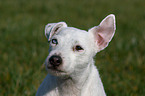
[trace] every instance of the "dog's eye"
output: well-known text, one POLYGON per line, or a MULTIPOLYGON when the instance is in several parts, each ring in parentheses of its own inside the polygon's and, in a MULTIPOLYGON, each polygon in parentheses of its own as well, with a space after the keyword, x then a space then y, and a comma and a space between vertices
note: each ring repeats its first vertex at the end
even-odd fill
POLYGON ((58 43, 57 39, 52 39, 51 43, 52 41, 52 44, 58 44, 58 43))
POLYGON ((79 51, 84 50, 81 46, 77 45, 75 48, 76 51, 79 51))

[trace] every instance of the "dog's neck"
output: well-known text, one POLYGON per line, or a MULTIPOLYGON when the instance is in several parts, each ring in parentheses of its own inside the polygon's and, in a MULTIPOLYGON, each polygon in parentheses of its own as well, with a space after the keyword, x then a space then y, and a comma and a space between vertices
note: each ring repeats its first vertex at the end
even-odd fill
POLYGON ((69 96, 79 96, 80 92, 80 88, 79 90, 78 86, 76 86, 76 85, 72 79, 71 78, 63 79, 61 78, 61 81, 60 78, 58 80, 57 78, 58 89, 59 95, 62 96, 68 96, 69 93, 69 96))
POLYGON ((71 95, 72 96, 79 96, 80 93, 82 88, 83 88, 84 85, 87 81, 89 77, 92 70, 93 69, 91 69, 94 63, 93 58, 90 63, 86 65, 89 65, 85 68, 81 70, 82 69, 78 70, 77 71, 77 72, 72 74, 71 77, 67 78, 59 78, 57 79, 58 85, 59 86, 58 89, 60 92, 61 93, 63 93, 64 95, 64 93, 68 94, 67 92, 69 91, 69 95, 70 93, 71 95))
POLYGON ((93 62, 94 64, 93 58, 90 63, 89 61, 89 64, 87 64, 87 67, 82 69, 76 70, 75 73, 73 73, 71 77, 75 84, 79 86, 80 87, 82 87, 86 81, 87 81, 92 70, 93 62))

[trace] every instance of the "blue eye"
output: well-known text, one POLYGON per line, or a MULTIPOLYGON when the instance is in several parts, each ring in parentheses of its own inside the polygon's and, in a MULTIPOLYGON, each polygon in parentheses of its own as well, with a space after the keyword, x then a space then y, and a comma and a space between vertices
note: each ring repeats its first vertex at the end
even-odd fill
POLYGON ((51 43, 52 41, 52 44, 58 44, 58 43, 57 39, 52 39, 51 43))

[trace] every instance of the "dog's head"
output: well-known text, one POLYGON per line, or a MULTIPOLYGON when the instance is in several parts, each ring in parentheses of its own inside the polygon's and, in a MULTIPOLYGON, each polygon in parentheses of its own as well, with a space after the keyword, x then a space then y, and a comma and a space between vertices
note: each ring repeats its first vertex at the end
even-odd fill
POLYGON ((49 73, 58 76, 68 76, 74 73, 85 70, 92 60, 94 55, 98 52, 104 49, 108 44, 111 40, 114 35, 116 27, 115 24, 115 16, 111 14, 112 15, 107 16, 99 25, 92 28, 87 31, 82 30, 71 27, 67 27, 67 25, 65 22, 53 23, 48 24, 45 28, 45 34, 47 38, 50 43, 49 48, 49 54, 45 62, 46 67, 49 73))

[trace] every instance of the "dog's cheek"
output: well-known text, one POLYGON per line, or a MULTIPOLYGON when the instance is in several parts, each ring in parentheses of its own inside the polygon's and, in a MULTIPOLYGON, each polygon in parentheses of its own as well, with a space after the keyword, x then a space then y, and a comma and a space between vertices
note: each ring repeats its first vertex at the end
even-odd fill
POLYGON ((86 51, 84 54, 83 54, 78 57, 80 59, 76 59, 79 64, 80 65, 84 67, 87 67, 88 63, 91 62, 94 54, 93 53, 91 50, 86 51))

